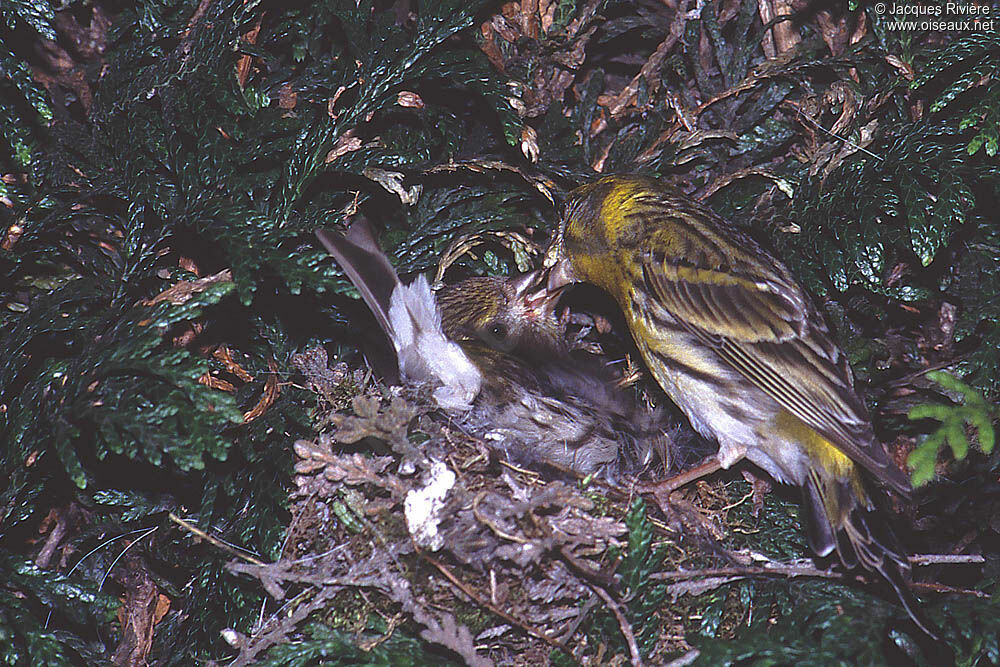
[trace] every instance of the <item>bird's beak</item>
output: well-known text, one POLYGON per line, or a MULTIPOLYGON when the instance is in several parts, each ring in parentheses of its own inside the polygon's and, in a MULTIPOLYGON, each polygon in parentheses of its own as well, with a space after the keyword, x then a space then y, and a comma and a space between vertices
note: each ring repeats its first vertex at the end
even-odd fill
POLYGON ((522 301, 527 309, 536 313, 542 317, 549 317, 554 313, 556 305, 562 292, 562 288, 550 289, 547 283, 548 270, 542 269, 523 274, 512 280, 516 297, 522 301))
POLYGON ((561 293, 565 287, 578 281, 573 272, 571 264, 565 253, 563 246, 564 242, 564 230, 561 225, 555 236, 546 251, 543 260, 543 266, 546 273, 546 290, 557 295, 561 293))
POLYGON ((566 258, 560 258, 547 270, 547 289, 551 292, 561 292, 563 288, 578 281, 573 272, 570 261, 566 258))

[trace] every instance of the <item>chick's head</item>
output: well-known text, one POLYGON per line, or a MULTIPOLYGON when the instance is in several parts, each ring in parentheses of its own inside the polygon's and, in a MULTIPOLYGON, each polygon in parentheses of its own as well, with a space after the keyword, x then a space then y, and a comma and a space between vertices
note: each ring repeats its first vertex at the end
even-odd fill
POLYGON ((546 275, 539 271, 511 277, 476 277, 443 287, 437 294, 444 334, 452 340, 482 343, 495 350, 530 357, 565 352, 565 326, 555 315, 554 310, 560 294, 546 289, 545 280, 546 275))

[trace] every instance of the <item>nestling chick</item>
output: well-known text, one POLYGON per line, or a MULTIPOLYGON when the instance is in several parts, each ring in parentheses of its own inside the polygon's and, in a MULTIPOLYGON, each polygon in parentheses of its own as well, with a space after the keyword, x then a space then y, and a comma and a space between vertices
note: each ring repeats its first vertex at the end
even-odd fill
POLYGON ((600 357, 571 355, 565 337, 565 329, 553 312, 559 294, 547 291, 541 271, 510 277, 473 278, 442 288, 435 296, 423 275, 403 285, 363 220, 354 223, 346 235, 321 229, 316 233, 360 292, 396 351, 400 374, 409 384, 430 384, 435 402, 461 427, 482 438, 517 461, 532 464, 542 463, 586 475, 594 473, 608 477, 651 463, 655 454, 667 461, 670 439, 660 414, 644 408, 615 383, 616 375, 600 357))
POLYGON ((560 226, 545 258, 554 290, 572 282, 589 282, 609 292, 621 307, 640 353, 654 378, 701 434, 719 441, 716 467, 728 468, 745 456, 779 481, 803 488, 811 547, 822 557, 836 550, 844 565, 878 571, 893 586, 913 620, 933 637, 917 614, 903 578, 910 568, 906 554, 877 516, 871 481, 905 496, 911 491, 907 480, 875 437, 867 409, 855 391, 851 369, 813 303, 785 265, 731 223, 661 181, 638 176, 607 176, 570 193, 560 226))

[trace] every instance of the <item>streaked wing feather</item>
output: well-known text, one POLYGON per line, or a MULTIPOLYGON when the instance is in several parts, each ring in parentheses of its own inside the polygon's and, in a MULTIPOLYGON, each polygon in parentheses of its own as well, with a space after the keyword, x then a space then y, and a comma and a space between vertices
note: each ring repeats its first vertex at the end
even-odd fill
POLYGON ((904 495, 910 490, 904 475, 890 461, 871 431, 864 407, 853 390, 850 374, 843 357, 795 284, 771 282, 758 283, 707 269, 680 270, 663 262, 643 266, 647 284, 674 318, 731 366, 756 386, 884 483, 904 495))
POLYGON ((670 265, 665 263, 644 267, 645 278, 666 308, 680 319, 715 335, 753 341, 772 341, 789 339, 798 335, 803 325, 801 305, 795 295, 775 284, 767 283, 760 284, 719 271, 670 265))

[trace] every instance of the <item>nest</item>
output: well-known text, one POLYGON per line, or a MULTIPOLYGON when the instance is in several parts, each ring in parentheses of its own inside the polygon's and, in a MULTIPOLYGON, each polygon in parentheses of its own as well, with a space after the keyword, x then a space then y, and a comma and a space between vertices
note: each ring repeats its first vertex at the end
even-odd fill
MULTIPOLYGON (((510 463, 487 443, 472 437, 435 411, 431 397, 411 388, 381 386, 366 371, 327 367, 325 352, 317 348, 295 359, 319 398, 321 433, 316 439, 295 442, 297 488, 292 497, 293 519, 283 557, 274 564, 231 562, 230 570, 257 577, 283 609, 250 638, 235 634, 228 639, 242 650, 236 664, 250 664, 271 647, 291 640, 304 621, 319 614, 328 623, 354 632, 358 647, 375 647, 402 626, 468 665, 548 663, 555 649, 584 664, 617 664, 665 661, 668 655, 692 651, 683 636, 689 609, 684 594, 700 594, 745 575, 755 563, 750 553, 723 549, 719 540, 735 505, 726 487, 700 482, 656 506, 656 516, 650 518, 631 478, 612 485, 559 472, 527 470, 510 463), (372 613, 385 620, 382 635, 367 630, 372 613)), ((793 574, 829 575, 799 562, 793 574)))

